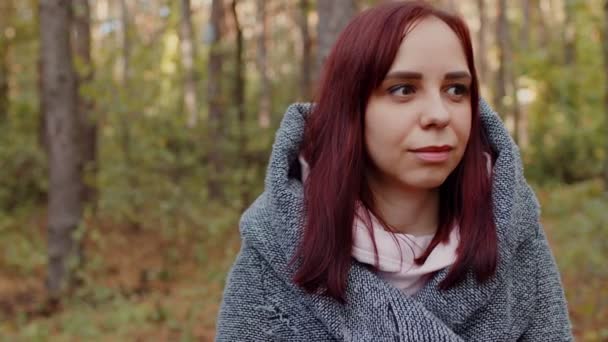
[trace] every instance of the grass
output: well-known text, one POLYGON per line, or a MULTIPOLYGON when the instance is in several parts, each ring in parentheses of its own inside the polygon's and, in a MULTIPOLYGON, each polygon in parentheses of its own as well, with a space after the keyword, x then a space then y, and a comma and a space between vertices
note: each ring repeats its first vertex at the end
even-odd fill
MULTIPOLYGON (((210 234, 195 230, 164 233, 158 229, 134 229, 112 223, 90 223, 85 245, 89 261, 84 272, 84 285, 72 294, 71 298, 63 303, 59 311, 49 317, 43 312, 44 294, 44 264, 37 267, 30 261, 25 261, 27 269, 34 267, 33 272, 16 272, 17 267, 8 268, 0 267, 0 314, 0 341, 48 341, 50 337, 55 341, 211 341, 214 335, 215 319, 221 298, 225 276, 239 248, 238 231, 232 229, 210 234)), ((38 218, 22 233, 44 240, 41 227, 44 220, 38 218)), ((18 264, 14 254, 0 256, 0 265, 9 263, 18 264)), ((0 244, 9 242, 3 237, 0 244)))

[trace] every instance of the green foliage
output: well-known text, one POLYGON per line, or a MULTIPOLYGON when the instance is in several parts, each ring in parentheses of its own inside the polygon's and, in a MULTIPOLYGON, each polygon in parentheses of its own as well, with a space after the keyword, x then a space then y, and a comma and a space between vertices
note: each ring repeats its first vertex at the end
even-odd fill
POLYGON ((34 106, 23 98, 19 98, 11 103, 8 120, 0 123, 0 167, 2 174, 0 181, 0 266, 6 271, 22 275, 31 273, 46 261, 44 245, 42 241, 30 237, 39 235, 40 228, 37 222, 37 207, 44 203, 47 184, 46 159, 38 144, 38 116, 35 112, 34 106))
POLYGON ((568 186, 556 185, 539 189, 544 224, 550 238, 551 245, 563 278, 567 297, 575 331, 579 331, 582 338, 590 341, 603 340, 608 332, 605 328, 606 317, 608 317, 608 272, 604 262, 608 259, 608 198, 603 191, 601 181, 595 180, 568 186))
POLYGON ((26 207, 16 209, 9 215, 0 212, 0 266, 5 272, 9 272, 23 276, 30 274, 45 264, 46 260, 44 241, 38 238, 31 238, 34 236, 40 236, 40 228, 32 217, 33 213, 32 208, 26 207))
POLYGON ((552 226, 552 236, 560 247, 557 257, 562 267, 579 272, 584 272, 594 275, 601 275, 608 280, 608 270, 605 266, 605 261, 608 256, 608 199, 603 194, 601 181, 591 181, 567 187, 561 186, 556 186, 543 190, 547 192, 543 208, 543 215, 547 217, 552 226), (581 269, 580 260, 585 260, 585 264, 581 269))
POLYGON ((18 207, 41 203, 46 191, 47 177, 45 166, 46 159, 43 153, 37 145, 37 135, 38 129, 37 120, 38 116, 34 115, 33 108, 25 103, 17 103, 12 106, 14 109, 8 121, 0 124, 0 167, 2 171, 2 177, 0 177, 0 211, 12 211, 18 207))
POLYGON ((575 1, 576 12, 572 13, 575 32, 575 61, 573 65, 565 65, 563 61, 565 49, 562 39, 553 38, 548 47, 537 45, 535 49, 516 52, 516 67, 522 76, 530 81, 529 85, 536 93, 536 98, 529 108, 530 123, 529 130, 531 144, 523 149, 527 175, 537 183, 572 183, 597 177, 601 174, 603 162, 608 156, 605 148, 606 130, 607 124, 603 100, 605 83, 603 72, 602 45, 600 31, 602 27, 598 21, 597 12, 601 13, 599 2, 575 1))

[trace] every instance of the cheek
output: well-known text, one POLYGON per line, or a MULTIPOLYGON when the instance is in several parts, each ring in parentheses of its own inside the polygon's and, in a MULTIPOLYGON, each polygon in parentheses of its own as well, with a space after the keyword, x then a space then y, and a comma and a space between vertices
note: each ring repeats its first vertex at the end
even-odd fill
POLYGON ((472 120, 471 115, 471 111, 470 107, 465 108, 467 109, 462 110, 459 114, 455 116, 456 120, 453 120, 452 124, 457 135, 459 140, 465 143, 468 141, 470 135, 472 120))
POLYGON ((388 145, 388 141, 386 135, 382 134, 383 130, 382 123, 375 120, 369 120, 366 124, 364 131, 364 143, 368 153, 374 162, 378 162, 379 160, 383 159, 383 154, 387 151, 382 147, 388 145))
POLYGON ((394 122, 396 118, 390 108, 376 104, 368 107, 365 118, 364 136, 366 149, 369 155, 376 166, 383 168, 386 164, 390 164, 395 150, 393 147, 398 146, 399 142, 399 133, 397 129, 400 126, 394 122))
POLYGON ((385 143, 382 133, 386 131, 385 122, 385 116, 382 108, 376 104, 370 104, 367 109, 365 116, 365 124, 364 129, 365 143, 369 150, 370 154, 374 154, 376 147, 385 143))
POLYGON ((374 144, 384 144, 384 147, 399 147, 406 136, 411 125, 410 121, 404 111, 390 106, 375 106, 372 111, 370 109, 366 115, 365 124, 365 134, 367 143, 374 144))

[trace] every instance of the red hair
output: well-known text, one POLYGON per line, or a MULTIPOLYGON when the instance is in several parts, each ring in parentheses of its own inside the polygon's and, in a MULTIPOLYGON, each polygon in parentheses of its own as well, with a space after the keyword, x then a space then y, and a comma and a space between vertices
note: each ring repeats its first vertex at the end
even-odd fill
POLYGON ((394 60, 403 38, 403 33, 411 29, 416 22, 431 15, 445 22, 456 34, 461 42, 472 78, 470 98, 472 111, 471 134, 461 162, 440 187, 439 222, 438 230, 426 251, 415 262, 422 264, 436 245, 447 240, 454 223, 460 226, 460 241, 455 262, 439 287, 444 290, 454 286, 465 279, 468 272, 472 271, 478 282, 483 282, 495 273, 497 262, 497 239, 491 196, 491 177, 488 173, 484 152, 494 154, 479 120, 479 89, 469 30, 461 18, 437 9, 422 1, 387 3, 364 11, 352 20, 338 38, 325 64, 314 106, 306 124, 301 152, 310 165, 310 175, 305 185, 305 217, 303 238, 292 261, 300 259, 301 263, 294 277, 294 282, 309 292, 321 291, 344 303, 353 239, 352 229, 357 201, 361 202, 374 214, 373 201, 365 176, 365 170, 372 164, 364 144, 364 117, 366 105, 372 93, 382 82, 394 60))

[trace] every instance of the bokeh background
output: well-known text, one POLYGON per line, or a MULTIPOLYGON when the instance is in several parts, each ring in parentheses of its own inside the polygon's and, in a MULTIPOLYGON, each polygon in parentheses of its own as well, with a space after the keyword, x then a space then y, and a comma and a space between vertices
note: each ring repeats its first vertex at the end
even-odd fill
MULTIPOLYGON (((211 341, 226 274, 239 248, 238 220, 243 210, 263 189, 264 174, 274 135, 286 106, 295 101, 311 101, 321 64, 340 30, 356 13, 381 1, 365 0, 0 0, 0 341, 149 341, 211 341)), ((433 3, 461 14, 470 25, 484 96, 501 115, 521 149, 526 175, 542 203, 542 219, 562 275, 575 333, 580 341, 606 341, 608 332, 608 0, 442 0, 433 3)))

